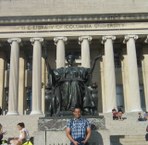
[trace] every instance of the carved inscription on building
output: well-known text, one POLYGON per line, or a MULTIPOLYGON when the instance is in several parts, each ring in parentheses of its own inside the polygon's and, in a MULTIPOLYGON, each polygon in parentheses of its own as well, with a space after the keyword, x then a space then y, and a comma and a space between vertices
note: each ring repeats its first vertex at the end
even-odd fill
POLYGON ((134 24, 128 23, 104 23, 106 24, 101 23, 85 24, 65 24, 41 25, 34 25, 12 26, 0 26, 0 33, 15 32, 48 32, 65 31, 79 31, 83 30, 87 31, 92 30, 122 30, 135 29, 135 30, 143 28, 147 29, 148 22, 142 23, 132 23, 134 24))
POLYGON ((103 29, 112 28, 112 29, 116 27, 120 28, 123 27, 124 24, 103 24, 105 25, 99 24, 64 24, 64 25, 62 24, 60 25, 42 25, 26 26, 22 26, 18 28, 21 30, 32 30, 32 31, 36 30, 40 31, 40 30, 44 31, 48 30, 49 31, 57 31, 61 30, 59 31, 70 30, 68 31, 73 30, 71 31, 78 30, 88 30, 99 29, 103 29))

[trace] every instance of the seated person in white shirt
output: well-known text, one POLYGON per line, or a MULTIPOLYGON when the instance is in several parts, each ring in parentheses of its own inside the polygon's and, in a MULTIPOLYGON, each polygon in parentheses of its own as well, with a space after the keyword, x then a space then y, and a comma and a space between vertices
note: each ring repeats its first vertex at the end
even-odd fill
POLYGON ((20 132, 20 133, 19 137, 13 138, 15 139, 10 140, 11 145, 21 145, 25 142, 30 140, 28 139, 30 139, 28 130, 25 129, 25 125, 22 121, 21 123, 19 123, 18 122, 17 127, 20 132))

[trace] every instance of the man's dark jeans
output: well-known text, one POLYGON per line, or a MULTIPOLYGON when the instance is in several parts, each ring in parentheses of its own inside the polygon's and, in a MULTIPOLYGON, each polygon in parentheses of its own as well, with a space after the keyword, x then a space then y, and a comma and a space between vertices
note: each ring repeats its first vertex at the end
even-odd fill
MULTIPOLYGON (((75 139, 79 144, 80 145, 84 145, 83 143, 81 142, 84 141, 84 138, 80 138, 82 137, 75 139)), ((72 141, 70 145, 75 145, 72 143, 72 141)), ((88 143, 84 144, 86 145, 90 145, 88 143)))

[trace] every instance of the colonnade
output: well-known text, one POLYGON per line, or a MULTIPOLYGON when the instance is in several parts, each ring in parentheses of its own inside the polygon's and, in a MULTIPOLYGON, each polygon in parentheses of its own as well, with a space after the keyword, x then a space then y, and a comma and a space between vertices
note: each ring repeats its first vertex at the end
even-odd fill
MULTIPOLYGON (((136 52, 136 47, 135 42, 139 37, 136 35, 127 35, 122 37, 126 45, 126 49, 127 53, 123 60, 122 67, 123 71, 122 75, 123 79, 124 96, 125 106, 125 110, 128 112, 141 111, 140 99, 139 84, 138 70, 136 52)), ((102 43, 104 48, 104 52, 101 75, 102 77, 102 86, 103 96, 102 94, 103 112, 111 112, 113 108, 117 106, 116 101, 116 78, 115 74, 114 53, 113 42, 115 41, 117 36, 102 36, 102 43)), ((33 52, 32 83, 32 106, 31 115, 42 114, 42 108, 41 87, 41 81, 42 75, 41 71, 42 65, 41 66, 42 56, 42 42, 44 42, 44 38, 31 38, 30 40, 33 46, 33 52)), ((20 51, 19 45, 22 40, 19 38, 8 39, 8 44, 9 42, 11 46, 10 61, 10 65, 9 88, 8 112, 7 115, 15 115, 19 114, 18 109, 18 102, 19 74, 19 49, 20 51)), ((81 66, 88 68, 90 68, 90 43, 93 37, 89 36, 82 36, 78 38, 79 43, 81 46, 81 66)), ((54 40, 56 47, 56 68, 65 67, 65 45, 68 40, 68 37, 56 37, 52 40, 54 40)), ((145 58, 143 59, 142 66, 143 70, 144 82, 145 96, 148 96, 148 91, 147 87, 148 83, 148 68, 147 70, 148 62, 148 55, 145 54, 145 58)), ((145 98, 146 106, 147 111, 148 109, 148 98, 145 98)), ((148 39, 146 39, 146 43, 147 41, 148 39)))

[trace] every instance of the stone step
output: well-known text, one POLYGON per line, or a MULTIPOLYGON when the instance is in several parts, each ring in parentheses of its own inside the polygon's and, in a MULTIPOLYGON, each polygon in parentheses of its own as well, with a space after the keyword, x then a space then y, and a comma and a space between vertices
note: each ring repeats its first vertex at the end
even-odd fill
POLYGON ((125 136, 126 140, 145 140, 145 136, 143 135, 129 135, 125 136))
POLYGON ((122 145, 148 145, 148 143, 146 142, 137 142, 139 143, 134 142, 130 143, 132 142, 122 142, 121 141, 122 145))
POLYGON ((8 115, 4 116, 5 115, 1 116, 0 117, 0 122, 3 126, 3 129, 7 132, 4 136, 3 139, 7 140, 7 139, 11 137, 18 136, 19 132, 17 130, 17 124, 20 122, 24 122, 26 127, 29 131, 30 136, 34 136, 34 132, 38 130, 38 119, 41 117, 43 117, 43 115, 20 115, 16 116, 10 115, 6 116, 8 115))
POLYGON ((105 124, 107 129, 110 130, 110 134, 113 135, 142 135, 146 134, 146 127, 148 123, 148 121, 139 121, 137 120, 138 116, 137 113, 131 113, 133 114, 128 114, 126 115, 126 119, 122 120, 124 121, 114 120, 112 118, 112 114, 105 114, 105 123, 107 124, 105 124))
POLYGON ((148 143, 146 142, 147 143, 141 142, 139 143, 122 143, 122 145, 147 145, 148 143))
POLYGON ((130 136, 125 136, 125 138, 121 138, 120 140, 120 144, 121 143, 124 145, 147 145, 148 143, 145 139, 144 135, 128 135, 130 136))

